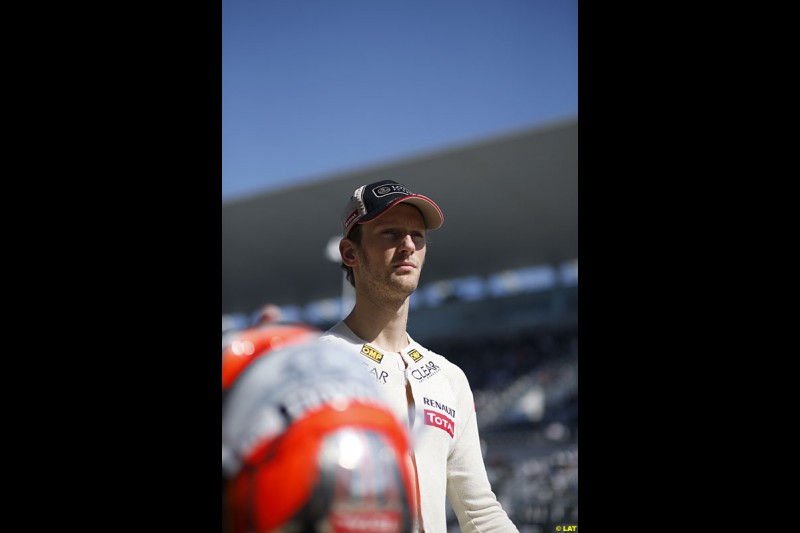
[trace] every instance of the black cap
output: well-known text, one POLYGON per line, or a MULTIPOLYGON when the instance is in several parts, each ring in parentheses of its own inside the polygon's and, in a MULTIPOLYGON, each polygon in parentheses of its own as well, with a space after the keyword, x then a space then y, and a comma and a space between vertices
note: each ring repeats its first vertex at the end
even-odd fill
POLYGON ((342 221, 343 237, 348 237, 350 232, 355 225, 371 221, 378 217, 391 207, 400 203, 408 203, 414 205, 421 211, 427 229, 438 229, 443 223, 443 215, 437 204, 428 197, 411 192, 403 185, 392 180, 383 180, 362 186, 356 189, 350 199, 342 215, 342 221))

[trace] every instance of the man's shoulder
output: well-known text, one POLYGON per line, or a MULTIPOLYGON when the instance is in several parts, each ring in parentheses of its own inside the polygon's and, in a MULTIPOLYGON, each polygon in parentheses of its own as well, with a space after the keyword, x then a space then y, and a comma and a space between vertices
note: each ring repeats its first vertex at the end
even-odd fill
POLYGON ((351 344, 356 343, 357 339, 354 339, 352 333, 343 322, 339 322, 328 329, 321 334, 320 340, 328 342, 333 341, 342 341, 351 344))
POLYGON ((415 344, 423 355, 427 356, 431 360, 444 367, 458 373, 463 374, 462 369, 455 363, 451 361, 445 356, 416 342, 415 344))
POLYGON ((340 344, 353 345, 357 343, 354 340, 345 335, 340 334, 335 332, 325 331, 319 338, 320 342, 328 342, 340 344))
POLYGON ((443 355, 417 343, 417 348, 423 357, 417 361, 417 365, 423 367, 427 373, 431 375, 432 379, 431 383, 435 383, 435 379, 443 379, 447 381, 454 391, 467 392, 471 391, 469 380, 464 371, 456 364, 443 355))

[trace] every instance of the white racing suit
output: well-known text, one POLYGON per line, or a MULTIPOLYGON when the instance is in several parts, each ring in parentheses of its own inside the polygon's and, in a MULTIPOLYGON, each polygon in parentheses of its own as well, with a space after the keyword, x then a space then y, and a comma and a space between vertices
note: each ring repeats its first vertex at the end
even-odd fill
POLYGON ((464 371, 444 357, 423 347, 408 336, 410 344, 400 352, 390 352, 377 345, 358 338, 341 320, 321 337, 321 341, 338 343, 360 355, 360 360, 379 385, 396 416, 409 427, 415 455, 421 522, 417 527, 427 533, 447 533, 445 497, 450 501, 463 533, 519 532, 502 508, 490 486, 482 456, 472 392, 464 371), (410 383, 414 405, 409 405, 406 393, 406 382, 410 383))

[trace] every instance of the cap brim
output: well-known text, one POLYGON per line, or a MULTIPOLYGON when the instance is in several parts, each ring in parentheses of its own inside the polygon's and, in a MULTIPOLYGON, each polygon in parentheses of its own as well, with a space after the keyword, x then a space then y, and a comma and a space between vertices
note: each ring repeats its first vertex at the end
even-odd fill
POLYGON ((422 213, 425 223, 426 229, 436 229, 442 226, 444 218, 441 210, 436 203, 426 196, 420 195, 409 195, 397 199, 392 202, 383 209, 373 214, 368 214, 356 223, 359 224, 366 223, 376 219, 386 212, 392 207, 400 203, 408 203, 418 208, 422 213))

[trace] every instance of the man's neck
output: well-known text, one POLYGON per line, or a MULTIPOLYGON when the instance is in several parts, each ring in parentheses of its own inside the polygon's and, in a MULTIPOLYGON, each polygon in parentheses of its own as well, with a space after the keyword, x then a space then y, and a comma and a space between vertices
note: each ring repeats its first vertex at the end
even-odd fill
POLYGON ((410 344, 406 330, 408 315, 408 298, 397 308, 376 305, 368 300, 357 298, 354 308, 344 320, 345 324, 359 337, 369 342, 373 342, 387 350, 399 352, 410 344))

